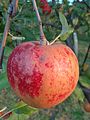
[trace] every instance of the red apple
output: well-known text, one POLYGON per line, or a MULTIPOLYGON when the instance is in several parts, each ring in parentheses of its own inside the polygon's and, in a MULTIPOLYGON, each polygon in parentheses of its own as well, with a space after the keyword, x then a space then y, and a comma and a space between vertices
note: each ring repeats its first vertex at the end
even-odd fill
POLYGON ((40 0, 40 7, 42 10, 43 14, 48 15, 50 14, 52 10, 47 1, 48 0, 40 0))
POLYGON ((45 45, 41 45, 37 43, 25 42, 27 43, 23 43, 16 47, 11 54, 8 60, 7 67, 7 73, 9 82, 11 86, 15 92, 22 100, 28 104, 33 107, 42 108, 49 108, 54 106, 60 103, 66 99, 67 97, 71 95, 77 84, 79 76, 79 72, 78 61, 75 55, 71 49, 65 45, 61 44, 45 45))

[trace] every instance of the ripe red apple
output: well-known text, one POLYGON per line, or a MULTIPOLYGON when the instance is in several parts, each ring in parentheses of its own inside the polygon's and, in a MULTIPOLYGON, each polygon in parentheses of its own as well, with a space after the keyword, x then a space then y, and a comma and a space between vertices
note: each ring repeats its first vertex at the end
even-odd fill
POLYGON ((40 7, 42 10, 43 14, 48 15, 50 14, 52 10, 47 1, 48 0, 40 0, 40 7))
POLYGON ((9 82, 11 86, 16 93, 22 100, 28 104, 33 107, 42 108, 49 108, 58 104, 65 100, 67 97, 71 95, 76 86, 78 81, 79 73, 78 61, 75 55, 71 49, 65 45, 61 44, 45 45, 41 45, 37 43, 26 42, 21 44, 14 49, 8 60, 7 67, 7 73, 9 82))

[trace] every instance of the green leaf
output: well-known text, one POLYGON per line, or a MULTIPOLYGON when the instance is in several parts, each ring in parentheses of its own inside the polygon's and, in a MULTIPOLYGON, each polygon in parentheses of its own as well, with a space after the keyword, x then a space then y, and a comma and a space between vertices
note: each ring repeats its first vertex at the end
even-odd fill
POLYGON ((79 20, 77 19, 79 18, 74 18, 73 21, 72 21, 74 26, 76 26, 77 25, 79 20))
POLYGON ((64 41, 65 40, 67 39, 74 30, 73 28, 69 27, 69 30, 62 34, 61 35, 60 39, 64 41))
POLYGON ((62 32, 64 32, 68 30, 68 24, 66 19, 64 15, 60 12, 59 15, 60 21, 62 25, 62 32))
POLYGON ((28 106, 23 106, 25 107, 20 108, 14 111, 18 114, 23 114, 32 115, 32 114, 37 112, 37 109, 32 108, 28 106))
POLYGON ((85 72, 85 76, 87 76, 90 80, 90 66, 85 72))
POLYGON ((2 21, 0 24, 0 33, 3 33, 4 29, 4 25, 2 21))
POLYGON ((5 48, 4 55, 7 57, 9 57, 10 53, 11 55, 12 49, 11 48, 6 46, 5 48))
MULTIPOLYGON (((5 58, 3 61, 3 66, 2 64, 3 69, 1 73, 0 74, 0 90, 2 90, 4 88, 9 88, 10 87, 7 76, 6 70, 7 64, 6 66, 7 59, 5 58)), ((4 52, 5 57, 7 57, 9 56, 12 50, 13 49, 11 49, 8 47, 5 48, 5 54, 4 52)))
POLYGON ((14 110, 16 110, 23 107, 24 107, 28 105, 22 101, 19 102, 14 105, 13 111, 14 110))
POLYGON ((79 34, 81 34, 86 33, 84 32, 88 30, 88 26, 84 25, 86 26, 80 26, 78 29, 79 34))
POLYGON ((6 72, 2 73, 0 75, 0 90, 2 90, 4 88, 8 88, 9 86, 9 84, 7 78, 6 72))
POLYGON ((86 76, 83 75, 82 77, 81 75, 79 79, 83 86, 88 87, 86 88, 90 88, 90 79, 86 76))
POLYGON ((24 114, 19 115, 21 114, 12 113, 12 115, 7 119, 10 120, 24 120, 29 119, 29 116, 24 114))
POLYGON ((69 26, 66 19, 64 15, 60 12, 59 15, 60 21, 62 25, 62 30, 60 35, 60 39, 63 41, 65 41, 70 35, 74 30, 74 29, 70 27, 72 26, 69 26))
MULTIPOLYGON (((14 105, 14 107, 8 112, 12 112, 12 114, 10 118, 8 118, 8 120, 12 120, 13 119, 17 120, 19 116, 20 119, 21 117, 21 120, 25 120, 27 118, 25 117, 28 117, 33 114, 39 111, 37 110, 39 109, 33 108, 29 106, 25 103, 22 101, 19 102, 14 105), (24 116, 25 118, 23 118, 24 116), (23 116, 23 117, 22 118, 22 116, 23 116)), ((1 115, 0 120, 2 117, 1 115)))
POLYGON ((21 101, 18 103, 17 103, 13 109, 14 112, 18 114, 23 114, 32 115, 34 113, 38 112, 38 109, 34 108, 33 108, 29 106, 25 103, 21 101))
POLYGON ((79 101, 83 102, 84 100, 84 95, 81 89, 77 86, 74 92, 74 93, 78 99, 79 101))

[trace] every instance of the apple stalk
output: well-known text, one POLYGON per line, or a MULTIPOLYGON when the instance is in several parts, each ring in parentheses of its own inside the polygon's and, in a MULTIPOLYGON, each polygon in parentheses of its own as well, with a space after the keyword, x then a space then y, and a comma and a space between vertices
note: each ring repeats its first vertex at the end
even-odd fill
POLYGON ((36 0, 32 0, 34 9, 35 10, 38 21, 39 25, 40 33, 40 44, 42 45, 46 45, 50 43, 46 40, 46 39, 45 35, 43 31, 42 22, 39 12, 37 7, 36 0))

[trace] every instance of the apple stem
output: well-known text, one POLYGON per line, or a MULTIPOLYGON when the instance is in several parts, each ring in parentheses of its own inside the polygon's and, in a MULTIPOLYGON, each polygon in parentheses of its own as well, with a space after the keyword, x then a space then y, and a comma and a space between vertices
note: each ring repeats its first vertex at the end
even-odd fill
POLYGON ((61 34, 57 36, 54 40, 50 42, 50 45, 54 44, 61 36, 61 34))
POLYGON ((38 20, 40 32, 40 43, 41 45, 45 45, 49 44, 46 39, 45 35, 43 31, 42 22, 39 12, 37 7, 36 0, 32 0, 35 12, 36 12, 36 15, 38 20))

